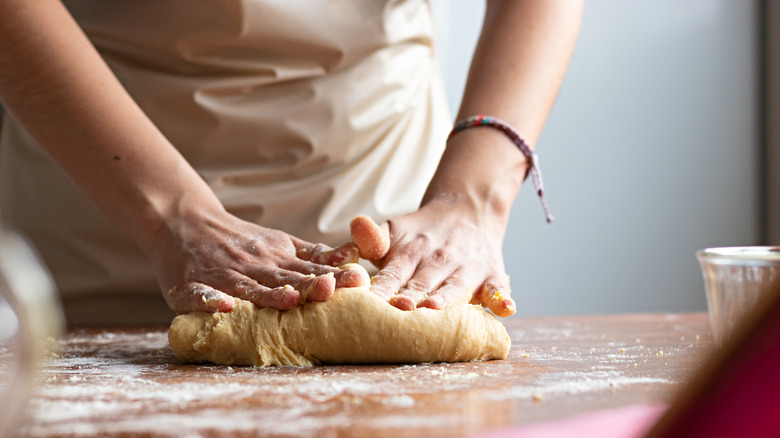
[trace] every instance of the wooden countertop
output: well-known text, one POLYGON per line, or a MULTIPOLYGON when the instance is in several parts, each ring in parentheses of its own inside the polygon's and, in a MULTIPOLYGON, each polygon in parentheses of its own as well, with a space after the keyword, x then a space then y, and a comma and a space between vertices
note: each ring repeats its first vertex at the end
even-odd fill
POLYGON ((669 403, 678 388, 704 360, 713 344, 706 313, 529 318, 504 320, 514 344, 507 360, 473 363, 380 366, 326 366, 310 368, 262 368, 186 365, 175 359, 168 345, 166 329, 73 330, 57 342, 60 352, 46 359, 31 405, 31 418, 22 430, 24 436, 280 436, 466 436, 531 422, 557 419, 588 411, 640 403, 659 404, 669 403))

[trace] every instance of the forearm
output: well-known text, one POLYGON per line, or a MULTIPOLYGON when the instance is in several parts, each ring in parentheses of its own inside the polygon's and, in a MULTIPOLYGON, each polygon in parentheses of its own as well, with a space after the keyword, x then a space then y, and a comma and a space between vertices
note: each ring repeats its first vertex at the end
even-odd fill
MULTIPOLYGON (((481 35, 473 59, 460 109, 457 118, 461 119, 473 115, 488 115, 500 118, 512 125, 532 148, 538 139, 561 84, 577 37, 582 10, 582 2, 578 0, 489 0, 481 35)), ((485 225, 505 227, 511 204, 522 183, 528 164, 522 154, 506 136, 492 128, 466 129, 451 139, 424 200, 424 204, 438 198, 458 196, 466 199, 494 222, 485 225)))
POLYGON ((163 226, 165 219, 179 214, 189 205, 198 205, 205 210, 221 208, 218 201, 205 183, 141 110, 123 88, 60 2, 52 0, 30 1, 0 1, 0 98, 7 109, 28 131, 47 152, 108 216, 143 246, 149 246, 154 239, 155 230, 163 226))

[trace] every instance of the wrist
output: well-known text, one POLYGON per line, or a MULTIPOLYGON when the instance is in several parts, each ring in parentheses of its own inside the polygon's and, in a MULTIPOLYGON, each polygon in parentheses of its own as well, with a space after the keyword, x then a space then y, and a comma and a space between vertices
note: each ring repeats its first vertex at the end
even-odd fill
POLYGON ((450 138, 439 166, 424 196, 422 204, 425 205, 437 199, 469 205, 472 210, 501 223, 505 223, 508 218, 511 206, 527 172, 527 162, 505 135, 492 129, 481 128, 465 130, 450 138))
POLYGON ((162 247, 169 246, 165 243, 179 240, 181 236, 192 232, 187 230, 209 222, 227 213, 217 198, 207 185, 201 180, 203 188, 196 184, 194 188, 171 191, 171 190, 149 197, 145 211, 140 216, 140 220, 136 228, 135 238, 143 250, 150 256, 162 247))
POLYGON ((434 217, 435 223, 440 223, 443 217, 455 217, 460 222, 467 222, 481 229, 499 231, 502 237, 506 229, 509 217, 509 206, 491 199, 485 199, 471 191, 464 190, 456 192, 440 192, 427 198, 422 204, 421 209, 434 211, 434 217))

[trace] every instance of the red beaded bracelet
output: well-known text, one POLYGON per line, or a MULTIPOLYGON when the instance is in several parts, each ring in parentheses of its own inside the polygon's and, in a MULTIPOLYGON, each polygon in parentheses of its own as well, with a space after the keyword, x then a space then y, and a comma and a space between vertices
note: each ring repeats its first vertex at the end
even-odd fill
POLYGON ((529 165, 526 176, 530 173, 532 177, 533 183, 541 202, 547 223, 551 223, 553 218, 544 196, 544 192, 541 172, 538 165, 538 158, 515 130, 507 123, 495 117, 480 115, 465 118, 459 121, 455 124, 447 139, 447 142, 454 135, 468 128, 483 126, 494 128, 504 133, 517 146, 528 161, 529 165))

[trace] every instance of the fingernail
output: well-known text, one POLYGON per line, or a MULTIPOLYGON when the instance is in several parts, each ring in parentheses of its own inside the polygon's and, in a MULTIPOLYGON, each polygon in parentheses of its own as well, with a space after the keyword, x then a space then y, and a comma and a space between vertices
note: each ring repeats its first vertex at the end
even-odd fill
POLYGON ((416 305, 410 298, 403 296, 393 296, 390 300, 390 304, 402 310, 408 311, 416 309, 416 305))
POLYGON ((231 312, 235 304, 234 298, 229 296, 210 291, 204 293, 201 296, 201 300, 206 306, 210 310, 221 312, 231 312))
POLYGON ((429 307, 433 309, 442 309, 446 307, 446 301, 444 297, 440 295, 434 295, 436 296, 428 297, 426 300, 427 307, 429 307))
POLYGON ((300 293, 291 286, 289 285, 283 285, 285 286, 274 289, 272 293, 274 298, 277 302, 278 308, 283 309, 287 309, 297 306, 300 297, 300 293))
POLYGON ((369 217, 365 215, 354 217, 350 223, 350 229, 353 240, 357 245, 360 251, 360 256, 366 259, 373 260, 383 258, 389 246, 389 237, 384 234, 382 228, 378 225, 369 217))
POLYGON ((501 317, 505 317, 510 316, 515 313, 515 306, 514 302, 510 299, 505 299, 501 301, 492 301, 489 307, 492 312, 497 316, 501 317))
POLYGON ((301 300, 312 301, 325 301, 331 297, 336 287, 336 279, 332 273, 327 273, 329 274, 322 275, 313 280, 309 290, 307 290, 308 294, 301 294, 301 300))
POLYGON ((219 305, 218 311, 224 313, 228 313, 232 311, 235 305, 235 300, 231 297, 225 297, 219 305))
POLYGON ((338 270, 337 277, 336 287, 359 287, 368 285, 370 282, 370 278, 364 268, 359 269, 347 269, 339 271, 338 270))

